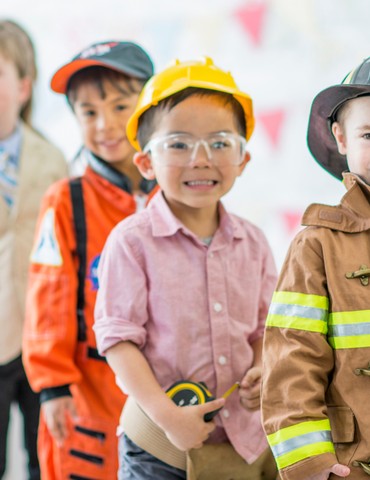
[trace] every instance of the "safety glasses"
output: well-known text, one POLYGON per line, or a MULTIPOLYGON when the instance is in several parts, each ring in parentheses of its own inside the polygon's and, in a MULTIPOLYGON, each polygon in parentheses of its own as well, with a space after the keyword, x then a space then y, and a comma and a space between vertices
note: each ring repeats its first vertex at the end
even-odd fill
POLYGON ((233 165, 240 165, 243 161, 246 150, 247 142, 243 136, 227 132, 220 132, 215 134, 210 135, 205 138, 198 138, 191 135, 182 133, 176 134, 172 134, 160 137, 156 137, 149 141, 143 150, 146 153, 150 153, 154 161, 159 164, 184 167, 192 164, 195 160, 201 145, 205 151, 209 162, 214 165, 219 167, 233 165))

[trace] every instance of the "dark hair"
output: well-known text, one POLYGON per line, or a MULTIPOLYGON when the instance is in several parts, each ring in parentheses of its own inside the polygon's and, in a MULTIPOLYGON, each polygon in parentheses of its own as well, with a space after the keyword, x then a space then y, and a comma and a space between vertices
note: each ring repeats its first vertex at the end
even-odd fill
POLYGON ((161 116, 168 112, 180 103, 191 96, 208 97, 216 97, 222 100, 225 106, 231 109, 234 115, 237 128, 240 134, 245 137, 247 128, 246 123, 245 114, 242 106, 231 94, 215 90, 193 87, 189 87, 181 91, 160 101, 157 106, 152 106, 141 115, 138 121, 138 126, 137 139, 142 149, 150 139, 158 122, 158 116, 161 116))
POLYGON ((104 87, 104 82, 106 81, 123 94, 129 96, 140 92, 146 80, 135 78, 118 71, 102 66, 93 66, 91 67, 87 67, 75 73, 69 80, 66 91, 67 100, 72 109, 76 100, 77 89, 83 84, 92 84, 99 90, 100 94, 103 99, 107 96, 104 87), (125 83, 125 88, 122 84, 123 80, 125 83))
MULTIPOLYGON (((0 20, 0 52, 4 57, 13 62, 17 70, 20 79, 24 79, 26 77, 30 78, 33 85, 37 76, 37 71, 34 46, 31 39, 24 29, 18 24, 10 20, 0 20)), ((31 92, 30 97, 21 108, 20 116, 27 124, 31 124, 32 102, 32 89, 31 92)))

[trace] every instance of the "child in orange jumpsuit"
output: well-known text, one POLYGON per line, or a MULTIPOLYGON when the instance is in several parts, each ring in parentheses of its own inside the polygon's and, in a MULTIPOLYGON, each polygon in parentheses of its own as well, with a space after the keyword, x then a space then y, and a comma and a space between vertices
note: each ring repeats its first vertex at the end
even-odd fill
POLYGON ((40 393, 42 405, 39 433, 39 454, 43 480, 86 478, 105 480, 115 479, 117 475, 117 447, 116 430, 125 397, 117 386, 112 372, 104 360, 97 352, 93 330, 93 312, 98 285, 96 271, 102 249, 108 234, 119 221, 136 211, 146 200, 156 183, 144 180, 132 162, 134 151, 126 138, 125 129, 127 120, 134 109, 143 84, 153 73, 152 61, 142 48, 132 42, 104 42, 90 46, 57 71, 50 82, 54 91, 66 94, 81 129, 84 145, 81 153, 88 165, 82 178, 55 183, 46 194, 40 214, 37 233, 32 253, 24 341, 24 359, 26 371, 33 389, 40 393))

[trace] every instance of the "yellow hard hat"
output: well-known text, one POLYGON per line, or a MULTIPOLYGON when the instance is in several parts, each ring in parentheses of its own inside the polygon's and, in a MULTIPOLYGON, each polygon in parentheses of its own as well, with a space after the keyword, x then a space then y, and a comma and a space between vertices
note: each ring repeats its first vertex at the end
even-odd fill
POLYGON ((131 144, 138 150, 140 150, 140 146, 137 140, 138 121, 141 115, 151 107, 156 105, 162 100, 190 87, 195 87, 213 90, 231 94, 241 105, 244 110, 247 128, 246 135, 247 141, 251 137, 254 127, 253 105, 251 97, 247 94, 240 91, 230 73, 226 72, 215 66, 211 58, 205 56, 202 60, 181 62, 177 60, 169 67, 152 77, 145 85, 139 97, 136 109, 128 121, 126 131, 127 137, 131 144))

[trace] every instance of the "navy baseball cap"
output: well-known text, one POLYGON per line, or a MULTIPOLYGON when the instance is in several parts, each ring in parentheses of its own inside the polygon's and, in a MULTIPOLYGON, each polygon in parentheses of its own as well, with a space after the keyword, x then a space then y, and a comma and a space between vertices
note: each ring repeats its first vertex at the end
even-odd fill
POLYGON ((68 63, 58 69, 51 79, 51 87, 54 92, 66 94, 68 83, 71 77, 80 70, 93 66, 101 66, 121 72, 131 77, 146 80, 150 78, 153 74, 154 67, 151 59, 147 53, 138 45, 132 42, 126 41, 122 42, 118 41, 108 41, 92 44, 77 55, 68 63))

